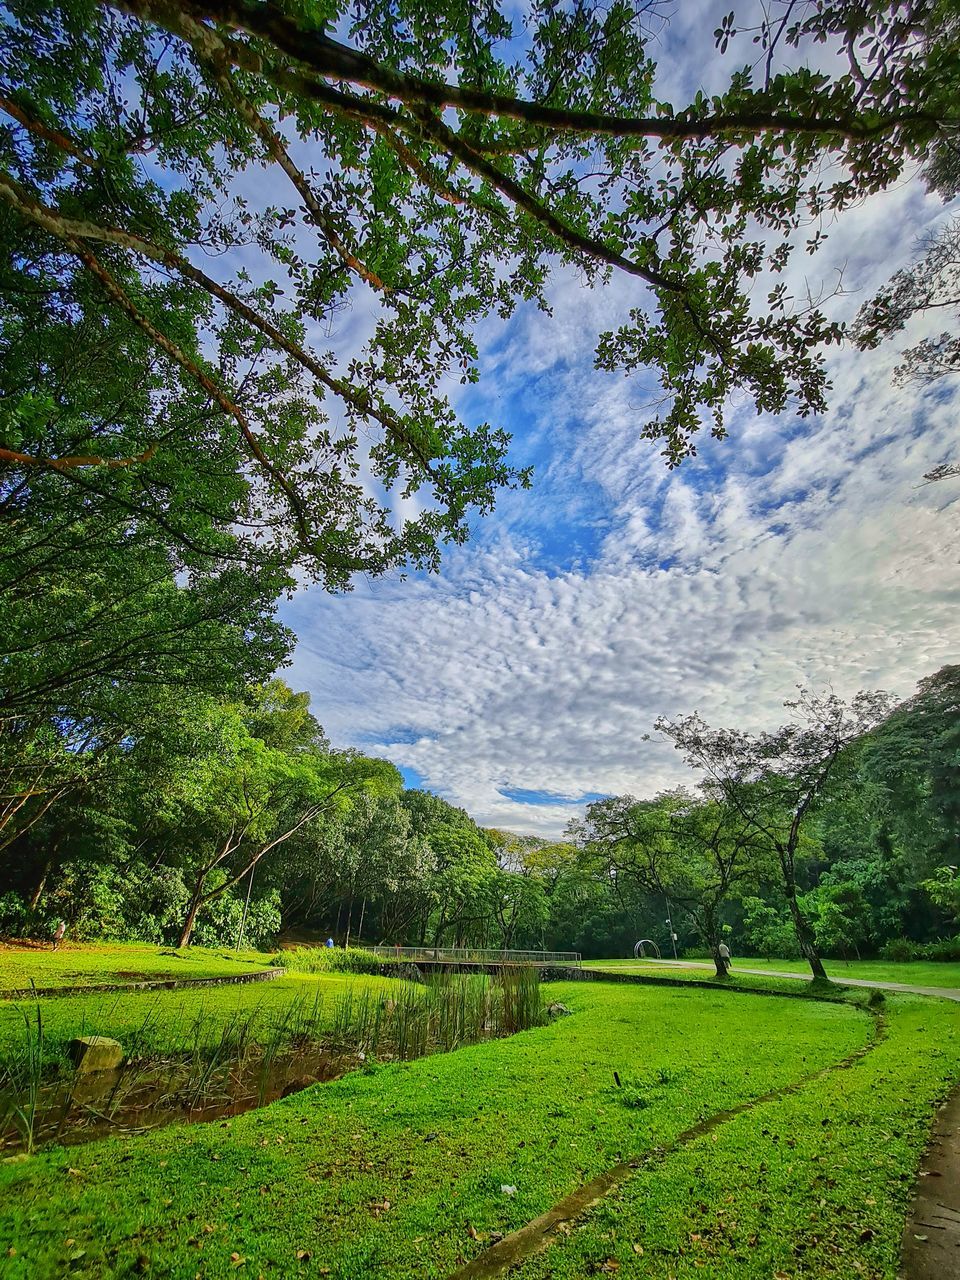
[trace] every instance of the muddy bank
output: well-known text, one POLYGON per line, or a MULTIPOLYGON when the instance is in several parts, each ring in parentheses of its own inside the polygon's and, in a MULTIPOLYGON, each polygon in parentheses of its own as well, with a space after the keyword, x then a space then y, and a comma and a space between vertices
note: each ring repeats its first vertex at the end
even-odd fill
MULTIPOLYGON (((200 1074, 195 1065, 181 1062, 129 1062, 112 1071, 91 1073, 41 1086, 37 1093, 32 1145, 55 1142, 70 1146, 110 1135, 128 1137, 174 1122, 202 1123, 235 1116, 268 1104, 314 1084, 329 1082, 362 1064, 362 1054, 334 1051, 323 1045, 311 1045, 268 1057, 258 1057, 200 1074)), ((9 1109, 14 1099, 0 1095, 0 1153, 7 1156, 26 1149, 23 1127, 9 1109)), ((20 1096, 16 1104, 22 1108, 29 1101, 20 1096)))

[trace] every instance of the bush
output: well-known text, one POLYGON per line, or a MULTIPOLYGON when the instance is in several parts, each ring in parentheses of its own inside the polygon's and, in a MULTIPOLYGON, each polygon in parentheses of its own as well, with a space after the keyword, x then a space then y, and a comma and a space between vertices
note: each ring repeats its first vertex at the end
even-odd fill
POLYGON ((397 961, 382 958, 369 951, 359 948, 329 948, 320 947, 300 947, 280 951, 271 957, 271 963, 276 966, 307 973, 338 972, 376 975, 382 973, 385 967, 394 967, 397 961))
POLYGON ((895 939, 885 944, 881 950, 881 958, 893 961, 925 960, 929 961, 952 962, 960 961, 960 935, 950 939, 941 939, 925 943, 917 943, 907 939, 895 939))
MULTIPOLYGON (((244 900, 229 893, 223 893, 206 904, 198 914, 192 941, 200 946, 236 945, 244 910, 244 900)), ((271 944, 279 931, 281 919, 279 893, 275 890, 263 896, 251 899, 243 935, 244 946, 262 949, 271 944)), ((210 876, 210 884, 214 884, 214 877, 210 876)))
POLYGON ((920 944, 914 943, 906 939, 895 939, 884 944, 880 951, 881 959, 899 962, 907 961, 917 958, 916 953, 920 944))
POLYGON ((20 937, 25 933, 32 914, 27 903, 16 893, 11 891, 0 896, 0 936, 20 937))

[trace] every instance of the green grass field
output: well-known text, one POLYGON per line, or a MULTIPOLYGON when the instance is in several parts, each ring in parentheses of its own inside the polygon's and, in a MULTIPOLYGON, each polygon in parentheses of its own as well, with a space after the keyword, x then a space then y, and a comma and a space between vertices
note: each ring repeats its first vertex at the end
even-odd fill
MULTIPOLYGON (((609 960, 610 965, 672 978, 676 985, 587 982, 550 985, 546 994, 573 1009, 573 1016, 518 1035, 411 1062, 369 1066, 258 1111, 209 1125, 174 1125, 139 1136, 107 1139, 0 1162, 0 1277, 22 1280, 62 1275, 195 1277, 328 1275, 337 1280, 442 1277, 621 1159, 639 1166, 624 1184, 547 1248, 510 1272, 521 1280, 580 1280, 595 1274, 728 1280, 849 1276, 894 1280, 904 1213, 934 1108, 960 1076, 960 1005, 895 995, 883 1002, 880 1038, 862 990, 825 1002, 791 979, 738 976, 716 991, 686 986, 710 973, 609 960), (661 1148, 697 1121, 802 1080, 802 1087, 726 1121, 709 1134, 666 1154, 661 1148), (849 1068, 809 1078, 866 1046, 873 1046, 849 1068)), ((145 1055, 187 1054, 253 1013, 264 1027, 300 1008, 320 1034, 332 1021, 337 995, 350 988, 390 989, 390 979, 293 972, 267 983, 197 990, 65 996, 40 1002, 48 1067, 61 1060, 65 1041, 81 1032, 113 1035, 145 1055)), ((112 946, 47 953, 46 985, 107 981, 133 971, 160 973, 180 960, 159 948, 112 946)), ((267 964, 265 955, 190 951, 191 977, 267 964)), ((23 1037, 23 1007, 35 1016, 37 1002, 0 1003, 0 1062, 23 1037)), ((31 957, 0 950, 0 973, 16 973, 31 957)))
MULTIPOLYGON (((829 976, 838 983, 850 978, 861 980, 946 988, 960 988, 960 963, 941 962, 842 961, 829 959, 824 962, 829 976)), ((758 959, 753 957, 734 957, 731 970, 735 974, 740 969, 768 970, 805 975, 810 974, 809 965, 799 960, 758 959)), ((656 960, 636 960, 630 958, 583 961, 586 966, 592 968, 645 972, 677 972, 672 965, 658 965, 656 960)), ((707 966, 711 962, 701 961, 707 966)))
POLYGON ((889 1037, 854 1067, 806 1085, 803 1092, 741 1116, 694 1145, 658 1160, 656 1149, 702 1117, 800 1079, 868 1044, 875 1028, 868 1015, 852 1005, 689 989, 585 983, 549 987, 575 1013, 548 1026, 452 1053, 352 1074, 224 1124, 168 1128, 131 1140, 109 1139, 0 1166, 0 1276, 126 1276, 145 1271, 171 1277, 327 1275, 344 1280, 446 1276, 499 1232, 510 1232, 619 1159, 644 1156, 652 1161, 546 1254, 521 1265, 518 1276, 587 1276, 607 1266, 638 1276, 704 1275, 694 1264, 709 1260, 710 1274, 769 1279, 777 1269, 804 1275, 848 1274, 852 1247, 867 1277, 893 1277, 902 1216, 934 1104, 960 1069, 960 1008, 900 996, 886 1002, 889 1037))
POLYGON ((144 981, 172 978, 194 978, 237 975, 270 966, 269 955, 256 951, 235 952, 229 949, 194 948, 178 951, 170 947, 132 943, 63 944, 55 952, 50 945, 30 946, 0 942, 0 990, 25 989, 33 981, 37 987, 47 988, 144 981))

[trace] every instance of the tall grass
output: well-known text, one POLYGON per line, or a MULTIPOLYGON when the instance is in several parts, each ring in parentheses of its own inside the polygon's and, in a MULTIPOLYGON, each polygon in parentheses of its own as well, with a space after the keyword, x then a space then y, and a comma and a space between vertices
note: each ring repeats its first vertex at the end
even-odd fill
POLYGON ((34 1149, 39 1104, 41 1096, 44 1060, 43 1053, 44 1031, 40 1002, 36 1000, 34 1009, 26 1008, 21 1009, 24 1025, 23 1037, 16 1051, 4 1061, 0 1070, 0 1127, 5 1128, 12 1123, 19 1134, 27 1153, 34 1149))
POLYGON ((385 965, 393 966, 395 961, 385 960, 366 950, 358 948, 297 947, 279 951, 270 958, 270 965, 304 973, 345 972, 349 973, 377 975, 383 971, 385 965))
POLYGON ((406 982, 392 983, 389 992, 348 989, 337 1000, 334 1016, 334 1036, 340 1044, 372 1053, 408 1060, 431 1052, 448 1051, 490 1037, 508 1035, 543 1023, 544 1013, 538 970, 519 966, 505 968, 496 976, 457 973, 440 975, 422 985, 406 982))
MULTIPOLYGON (((159 997, 138 1026, 124 1032, 125 1057, 121 1067, 103 1082, 103 1092, 90 1093, 90 1078, 73 1073, 57 1087, 48 1081, 64 1046, 52 1061, 39 1000, 21 1009, 24 1035, 0 1065, 0 1133, 17 1133, 21 1147, 33 1152, 40 1134, 59 1138, 66 1124, 82 1124, 92 1118, 99 1124, 118 1124, 133 1116, 138 1125, 145 1110, 173 1115, 237 1105, 243 1098, 262 1106, 276 1077, 278 1057, 289 1051, 303 1048, 344 1051, 409 1060, 537 1026, 545 1020, 538 970, 519 966, 505 968, 493 977, 471 973, 441 974, 422 984, 398 979, 377 986, 347 987, 336 1001, 331 1022, 321 1016, 322 997, 319 991, 310 999, 300 995, 281 1008, 239 1009, 225 1020, 210 1018, 205 1010, 174 1011, 159 997), (157 1047, 162 1040, 177 1049, 166 1053, 157 1047)), ((99 1017, 96 1026, 110 1025, 99 1017)))

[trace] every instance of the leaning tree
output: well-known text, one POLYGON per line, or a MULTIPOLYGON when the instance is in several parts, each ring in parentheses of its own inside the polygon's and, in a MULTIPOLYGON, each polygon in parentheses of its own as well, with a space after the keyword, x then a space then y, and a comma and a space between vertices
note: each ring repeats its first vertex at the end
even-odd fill
POLYGON ((826 978, 814 930, 799 900, 797 864, 803 830, 842 755, 851 744, 878 725, 889 712, 891 701, 887 693, 860 691, 848 704, 834 694, 819 695, 803 688, 796 699, 785 704, 798 718, 772 731, 754 734, 732 729, 711 729, 698 713, 656 723, 658 728, 683 753, 688 763, 702 774, 706 789, 735 813, 776 858, 801 954, 809 962, 814 978, 826 978))

